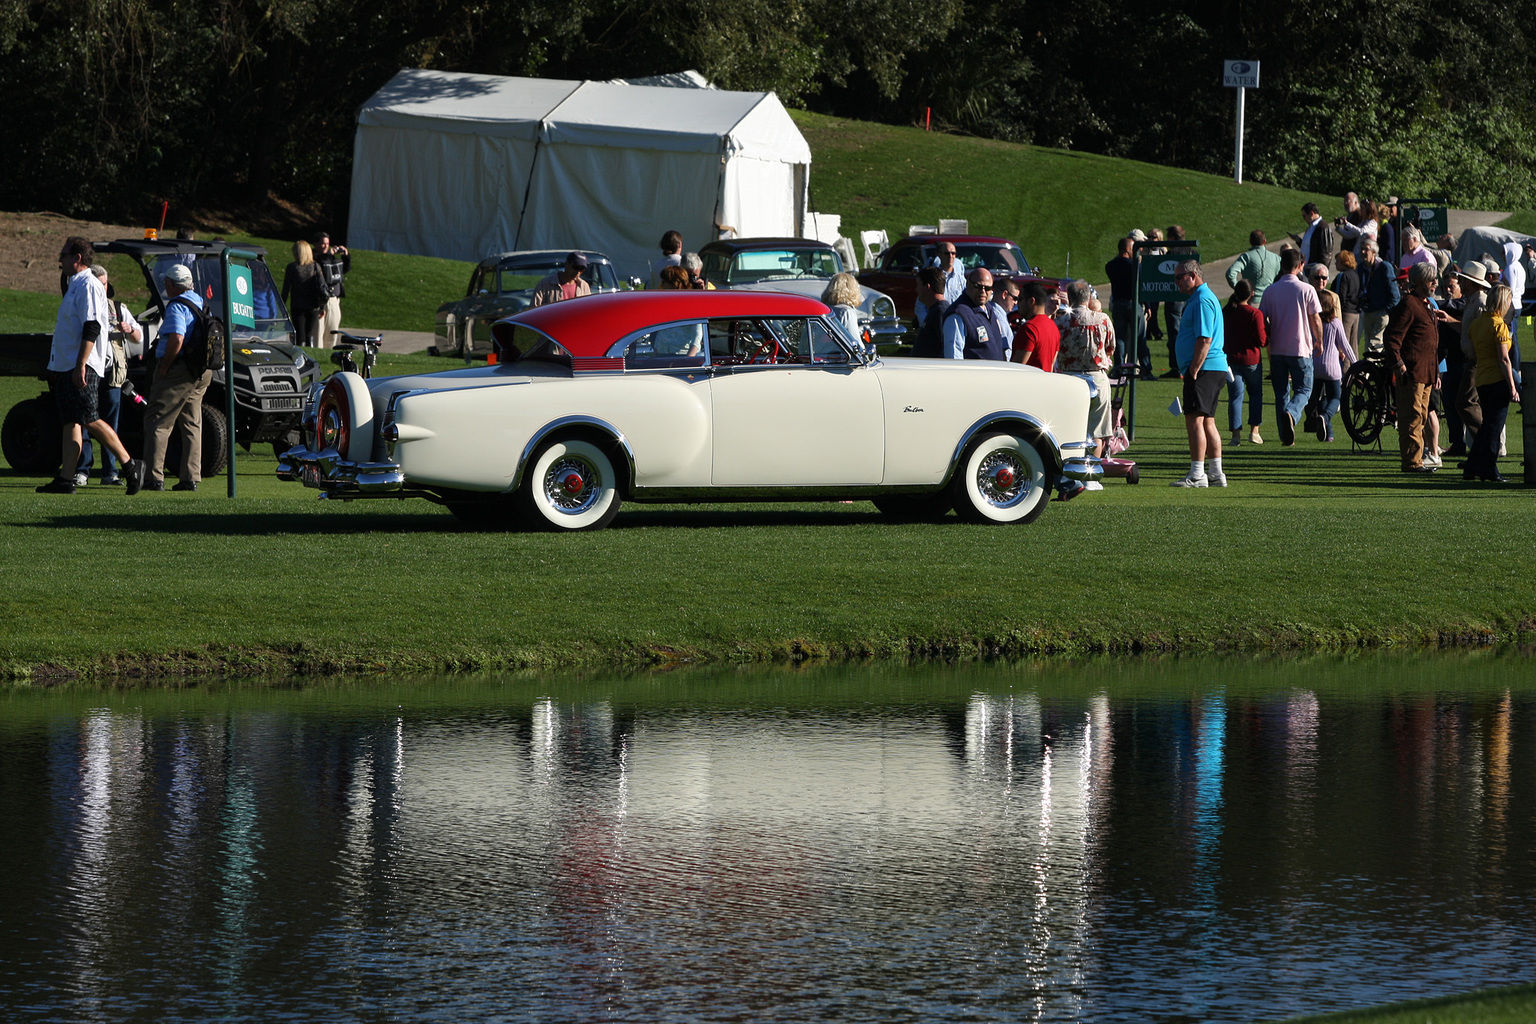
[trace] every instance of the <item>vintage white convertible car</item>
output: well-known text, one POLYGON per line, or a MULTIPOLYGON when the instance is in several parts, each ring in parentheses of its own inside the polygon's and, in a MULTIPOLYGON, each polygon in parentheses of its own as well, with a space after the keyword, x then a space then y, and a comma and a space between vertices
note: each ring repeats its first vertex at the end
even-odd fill
POLYGON ((882 511, 897 517, 939 517, 953 508, 967 521, 1000 523, 1032 521, 1060 484, 1072 494, 1101 471, 1086 437, 1090 386, 1079 378, 1006 363, 883 358, 867 355, 820 301, 790 294, 724 291, 601 294, 532 309, 495 325, 499 362, 482 367, 372 380, 339 372, 311 392, 303 442, 282 456, 277 474, 341 499, 420 496, 443 504, 466 521, 564 529, 598 529, 610 524, 623 502, 871 499, 882 511))

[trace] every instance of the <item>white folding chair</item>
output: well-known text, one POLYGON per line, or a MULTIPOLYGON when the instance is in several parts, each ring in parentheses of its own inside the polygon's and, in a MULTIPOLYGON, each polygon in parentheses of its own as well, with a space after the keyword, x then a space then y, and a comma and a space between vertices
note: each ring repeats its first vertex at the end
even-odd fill
POLYGON ((860 232, 860 238, 863 249, 865 268, 871 268, 875 266, 879 257, 889 245, 887 232, 883 229, 865 230, 860 232))

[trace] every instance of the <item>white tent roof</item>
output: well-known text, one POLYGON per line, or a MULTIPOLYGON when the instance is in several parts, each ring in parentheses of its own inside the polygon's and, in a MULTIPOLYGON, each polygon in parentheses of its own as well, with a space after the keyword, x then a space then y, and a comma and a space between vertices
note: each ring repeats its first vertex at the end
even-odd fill
POLYGON ((418 129, 429 126, 441 131, 534 141, 539 136, 540 121, 583 83, 574 81, 509 78, 494 76, 450 73, 418 69, 403 69, 359 109, 358 125, 418 129))
POLYGON ((802 227, 810 149, 775 94, 606 82, 517 78, 405 68, 360 108, 354 156, 350 246, 469 260, 512 248, 589 248, 609 253, 624 273, 645 274, 658 255, 654 240, 670 227, 680 229, 690 250, 712 239, 714 222, 731 224, 743 235, 797 234, 802 227))

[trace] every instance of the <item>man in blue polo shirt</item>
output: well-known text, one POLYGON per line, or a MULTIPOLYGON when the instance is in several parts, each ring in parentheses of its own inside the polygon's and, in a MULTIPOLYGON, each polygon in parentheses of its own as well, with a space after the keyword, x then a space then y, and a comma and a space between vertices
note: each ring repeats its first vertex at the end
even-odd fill
POLYGON ((185 339, 196 323, 197 315, 187 304, 203 309, 203 301, 193 288, 193 278, 187 266, 178 263, 170 266, 163 280, 167 303, 164 322, 158 335, 152 385, 145 412, 146 456, 149 478, 144 485, 147 490, 164 490, 164 464, 169 436, 173 427, 180 427, 182 464, 179 468, 179 482, 171 489, 181 491, 195 491, 200 479, 202 455, 202 400, 212 376, 212 370, 204 370, 195 376, 179 356, 185 339))
POLYGON ((1224 487, 1228 484, 1222 468, 1221 437, 1214 420, 1220 394, 1230 375, 1224 348, 1223 316, 1220 304, 1205 281, 1198 260, 1184 260, 1176 268, 1175 283, 1186 299, 1175 344, 1175 355, 1183 381, 1182 403, 1188 435, 1191 467, 1187 477, 1173 482, 1172 486, 1189 488, 1224 487), (1207 457, 1212 461, 1208 477, 1205 467, 1207 457))

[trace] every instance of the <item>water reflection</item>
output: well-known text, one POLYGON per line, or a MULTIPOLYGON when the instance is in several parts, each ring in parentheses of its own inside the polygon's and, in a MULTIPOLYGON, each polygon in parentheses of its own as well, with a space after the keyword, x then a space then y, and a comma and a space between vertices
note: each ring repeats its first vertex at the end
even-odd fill
POLYGON ((1182 676, 1121 690, 1069 665, 1071 685, 1056 685, 1038 668, 978 668, 919 677, 880 670, 850 682, 813 673, 702 688, 695 678, 569 688, 516 681, 385 694, 127 697, 88 706, 75 698, 13 697, 0 724, 2 854, 15 879, 1 911, 6 1020, 304 1019, 879 1020, 1201 1021, 1258 1019, 1528 980, 1533 972, 1531 822, 1533 691, 1514 684, 1500 690, 1339 692, 1289 679, 1184 686, 1182 676))

